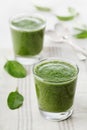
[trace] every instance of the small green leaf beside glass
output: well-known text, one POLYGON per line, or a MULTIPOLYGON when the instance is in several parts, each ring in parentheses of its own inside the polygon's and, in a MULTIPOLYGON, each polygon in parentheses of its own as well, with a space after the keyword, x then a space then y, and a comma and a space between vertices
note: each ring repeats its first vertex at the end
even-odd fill
POLYGON ((18 78, 23 78, 27 76, 27 72, 25 68, 24 68, 22 64, 21 64, 17 61, 13 60, 9 60, 5 63, 4 68, 11 76, 18 78))
POLYGON ((52 10, 48 7, 40 6, 35 5, 35 8, 40 11, 49 12, 52 10))
POLYGON ((87 38, 87 31, 83 31, 79 33, 74 35, 74 37, 79 38, 77 39, 82 39, 87 38))
POLYGON ((59 20, 64 21, 68 21, 74 19, 74 16, 56 16, 59 20))
POLYGON ((18 90, 17 90, 13 92, 11 92, 8 96, 7 103, 9 108, 13 110, 18 108, 22 106, 23 104, 24 99, 22 95, 18 92, 18 90))
POLYGON ((76 12, 74 8, 69 7, 68 9, 69 15, 65 16, 56 15, 57 19, 61 20, 62 21, 67 21, 72 20, 77 16, 80 14, 76 12))
POLYGON ((78 31, 78 33, 74 34, 74 37, 79 39, 83 39, 87 38, 87 26, 86 25, 82 25, 82 27, 78 28, 79 27, 75 27, 74 30, 78 31))

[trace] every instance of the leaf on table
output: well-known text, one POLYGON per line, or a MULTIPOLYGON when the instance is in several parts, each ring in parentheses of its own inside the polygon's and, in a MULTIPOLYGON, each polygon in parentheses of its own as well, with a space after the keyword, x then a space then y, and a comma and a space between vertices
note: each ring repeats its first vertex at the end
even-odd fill
POLYGON ((80 27, 74 27, 74 31, 75 30, 79 32, 73 35, 75 36, 73 37, 81 39, 87 38, 87 25, 83 24, 85 25, 83 25, 80 27))
POLYGON ((75 9, 71 7, 68 8, 69 15, 65 16, 56 15, 57 18, 62 21, 66 21, 73 20, 77 15, 78 17, 79 13, 77 13, 75 9))
POLYGON ((24 99, 22 95, 17 91, 19 90, 14 91, 16 92, 11 92, 8 96, 7 101, 8 107, 13 110, 18 108, 22 106, 23 104, 24 99))
POLYGON ((13 60, 9 60, 5 63, 4 68, 11 76, 18 78, 23 78, 27 76, 27 72, 25 68, 24 68, 22 64, 21 64, 17 61, 13 60))
POLYGON ((64 21, 68 21, 74 19, 74 16, 60 16, 56 15, 56 17, 60 20, 64 21))
POLYGON ((87 38, 87 31, 82 31, 79 33, 74 35, 74 37, 81 39, 87 38))
POLYGON ((52 10, 48 7, 38 6, 35 5, 35 8, 40 11, 50 12, 52 10))

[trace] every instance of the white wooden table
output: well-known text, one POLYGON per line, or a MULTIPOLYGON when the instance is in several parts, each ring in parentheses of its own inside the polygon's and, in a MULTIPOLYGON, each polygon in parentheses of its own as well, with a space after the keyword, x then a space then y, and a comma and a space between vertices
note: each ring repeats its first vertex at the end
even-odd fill
POLYGON ((43 55, 45 57, 49 57, 53 56, 62 57, 68 58, 75 61, 78 65, 80 70, 79 73, 77 86, 75 99, 74 106, 74 112, 72 116, 68 119, 64 121, 59 122, 55 122, 49 121, 43 118, 40 114, 38 109, 36 96, 33 78, 32 71, 32 67, 27 66, 26 68, 29 73, 27 77, 23 79, 16 79, 12 77, 5 72, 3 68, 3 66, 6 60, 5 58, 6 56, 9 60, 12 56, 12 51, 3 49, 0 50, 0 130, 86 130, 87 128, 87 62, 85 61, 80 61, 77 56, 75 52, 69 47, 64 47, 64 49, 58 46, 55 47, 55 44, 54 46, 46 47, 44 48, 43 55), (10 92, 15 90, 18 85, 20 93, 22 93, 24 97, 24 103, 22 107, 16 110, 10 110, 7 105, 7 97, 9 93, 10 92))

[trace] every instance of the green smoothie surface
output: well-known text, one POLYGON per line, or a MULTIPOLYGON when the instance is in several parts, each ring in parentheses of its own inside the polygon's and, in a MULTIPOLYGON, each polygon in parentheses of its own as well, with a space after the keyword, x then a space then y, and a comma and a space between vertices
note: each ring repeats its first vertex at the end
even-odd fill
POLYGON ((45 23, 45 21, 39 18, 30 16, 23 16, 25 17, 21 16, 23 17, 14 18, 11 22, 11 26, 17 29, 19 29, 23 31, 25 30, 26 31, 32 31, 37 30, 42 28, 45 23))
POLYGON ((77 73, 77 69, 72 65, 66 62, 55 60, 54 61, 44 62, 36 66, 34 70, 36 75, 43 79, 44 80, 50 82, 57 83, 61 83, 66 82, 74 78, 75 76, 76 78, 77 73))

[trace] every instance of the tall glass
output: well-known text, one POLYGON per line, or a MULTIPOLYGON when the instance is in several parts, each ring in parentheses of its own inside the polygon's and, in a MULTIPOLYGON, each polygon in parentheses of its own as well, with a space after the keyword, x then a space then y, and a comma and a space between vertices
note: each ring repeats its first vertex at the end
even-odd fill
POLYGON ((10 25, 11 33, 13 44, 13 48, 15 56, 16 59, 20 62, 24 64, 33 64, 39 57, 39 55, 43 48, 44 33, 46 24, 46 22, 42 16, 36 15, 31 15, 31 16, 26 14, 22 14, 22 15, 13 16, 10 20, 10 25))
POLYGON ((74 96, 75 96, 76 84, 78 73, 78 69, 77 65, 72 62, 66 60, 53 58, 49 58, 44 60, 43 60, 35 64, 33 68, 33 71, 35 83, 36 92, 37 96, 39 109, 41 114, 46 118, 48 119, 60 121, 68 118, 72 114, 73 110, 74 96))

